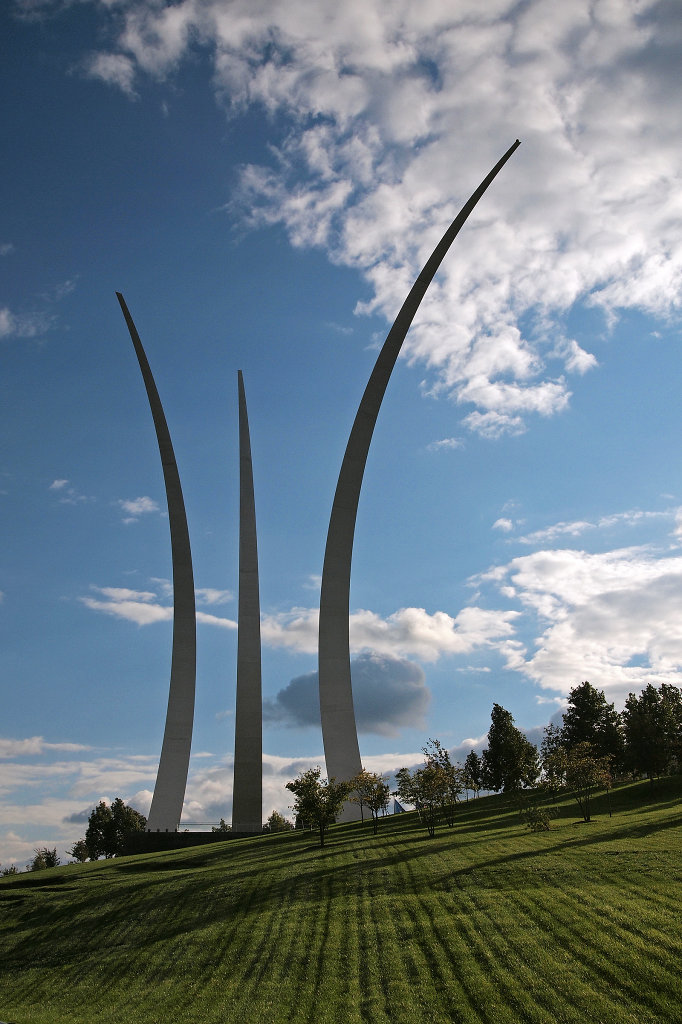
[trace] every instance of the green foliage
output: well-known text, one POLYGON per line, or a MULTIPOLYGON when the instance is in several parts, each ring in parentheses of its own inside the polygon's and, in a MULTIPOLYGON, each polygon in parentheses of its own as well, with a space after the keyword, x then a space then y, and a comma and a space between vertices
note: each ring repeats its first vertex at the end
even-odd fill
POLYGON ((272 833, 290 831, 294 829, 294 824, 274 809, 268 818, 266 823, 263 827, 263 831, 272 833))
POLYGON ((671 770, 678 770, 682 762, 682 692, 675 686, 664 684, 658 689, 649 683, 638 696, 630 692, 622 716, 626 765, 634 774, 646 774, 651 780, 671 770))
POLYGON ((376 834, 378 827, 379 814, 387 808, 390 801, 390 789, 387 782, 381 775, 370 772, 363 768, 350 782, 350 801, 358 804, 361 809, 361 818, 364 822, 364 807, 369 808, 372 819, 374 833, 376 834))
POLYGON ((495 702, 491 715, 491 725, 488 735, 488 748, 482 752, 482 780, 484 788, 495 791, 514 792, 523 787, 533 786, 538 776, 538 758, 537 749, 514 724, 514 719, 510 713, 495 702))
POLYGON ((1 874, 3 876, 8 876, 13 875, 19 873, 19 869, 17 868, 16 864, 12 864, 7 867, 2 869, 1 874))
POLYGON ((569 750, 581 743, 587 742, 591 744, 597 757, 610 757, 613 768, 620 772, 624 761, 624 748, 619 715, 615 711, 614 705, 607 703, 604 693, 585 681, 570 691, 566 710, 563 715, 561 733, 561 744, 569 750))
MULTIPOLYGON (((551 830, 534 835, 521 825, 507 797, 488 796, 459 807, 457 831, 439 829, 433 839, 413 827, 414 814, 388 816, 371 844, 359 823, 333 826, 334 841, 322 849, 301 832, 245 839, 187 850, 104 861, 0 879, 0 1003, 2 1020, 41 1024, 288 1024, 447 1024, 595 1024, 679 1024, 682 999, 679 953, 682 942, 682 888, 676 882, 682 857, 682 830, 678 829, 682 778, 662 779, 654 791, 647 782, 615 786, 612 820, 600 813, 588 828, 577 823, 572 798, 563 794, 551 830)), ((606 801, 597 795, 595 811, 606 801)))
POLYGON ((476 751, 472 749, 465 759, 462 777, 462 781, 467 791, 472 790, 476 796, 482 787, 482 763, 481 759, 476 751))
POLYGON ((611 759, 609 755, 599 756, 594 748, 590 743, 582 742, 567 751, 565 755, 565 775, 567 788, 573 792, 585 822, 590 822, 591 800, 594 792, 598 789, 610 789, 612 782, 609 766, 611 759))
POLYGON ((85 838, 85 842, 91 859, 95 860, 102 856, 109 858, 119 855, 123 852, 126 832, 142 830, 146 827, 146 818, 136 810, 125 804, 121 798, 116 798, 109 807, 103 800, 95 807, 89 817, 85 838))
POLYGON ((232 830, 230 825, 226 823, 225 819, 221 818, 218 826, 214 826, 210 829, 212 833, 222 833, 226 834, 231 832, 232 830))
POLYGON ((56 848, 51 849, 44 847, 34 850, 34 857, 31 862, 27 865, 28 870, 33 871, 38 871, 56 867, 62 862, 57 854, 56 848))
POLYGON ((83 863, 87 861, 90 855, 86 840, 81 837, 73 846, 70 850, 67 850, 67 854, 73 857, 76 863, 83 863))
POLYGON ((334 823, 352 789, 352 784, 348 782, 337 783, 334 778, 321 780, 321 769, 316 767, 301 773, 297 779, 287 783, 286 788, 294 794, 296 799, 293 809, 297 817, 309 827, 315 827, 319 829, 320 846, 324 846, 325 830, 334 823))

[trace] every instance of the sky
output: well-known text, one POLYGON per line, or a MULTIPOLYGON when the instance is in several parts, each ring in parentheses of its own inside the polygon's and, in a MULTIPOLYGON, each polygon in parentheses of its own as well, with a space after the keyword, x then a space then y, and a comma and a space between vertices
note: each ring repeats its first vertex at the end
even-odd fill
POLYGON ((161 466, 146 395, 115 292, 122 291, 145 346, 171 431, 186 503, 197 588, 198 660, 195 726, 183 823, 230 820, 234 727, 238 529, 237 369, 244 374, 250 421, 260 561, 264 711, 264 815, 289 807, 284 783, 323 758, 315 676, 319 583, 331 503, 350 427, 379 348, 417 273, 455 213, 516 137, 521 143, 452 246, 409 332, 379 415, 361 494, 352 569, 351 620, 354 690, 363 764, 380 773, 417 763, 430 736, 461 757, 484 747, 493 703, 501 703, 534 741, 585 678, 617 705, 648 683, 682 685, 682 433, 680 328, 682 299, 681 10, 676 0, 424 0, 419 4, 365 0, 13 0, 0 11, 0 91, 5 142, 0 223, 0 681, 0 863, 24 865, 39 845, 64 851, 83 834, 91 807, 119 796, 146 813, 154 783, 167 703, 172 623, 170 544, 161 466))

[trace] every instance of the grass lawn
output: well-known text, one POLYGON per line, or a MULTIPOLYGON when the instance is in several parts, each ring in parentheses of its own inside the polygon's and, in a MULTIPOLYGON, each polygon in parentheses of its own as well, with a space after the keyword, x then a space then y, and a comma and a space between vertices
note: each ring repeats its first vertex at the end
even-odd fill
POLYGON ((593 822, 581 824, 575 803, 563 799, 550 832, 531 834, 501 796, 461 804, 454 828, 440 827, 432 840, 410 814, 383 819, 375 838, 369 825, 336 825, 321 850, 313 833, 292 833, 238 840, 172 853, 138 856, 10 876, 0 881, 0 1020, 20 1024, 273 1024, 279 1022, 330 1024, 453 1022, 457 1024, 664 1024, 682 1021, 682 777, 618 786, 611 795, 612 818, 604 796, 595 800, 593 822))

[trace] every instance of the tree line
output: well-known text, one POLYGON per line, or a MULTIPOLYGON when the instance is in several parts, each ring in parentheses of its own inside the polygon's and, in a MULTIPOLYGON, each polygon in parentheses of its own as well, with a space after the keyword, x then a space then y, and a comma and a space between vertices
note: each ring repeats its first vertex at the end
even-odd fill
POLYGON ((438 824, 454 825, 456 804, 471 792, 501 792, 513 795, 529 828, 537 830, 549 828, 550 813, 540 806, 539 799, 556 797, 561 792, 572 792, 585 821, 590 821, 591 799, 596 790, 610 790, 614 778, 646 776, 651 779, 682 769, 682 692, 671 684, 647 685, 639 695, 630 694, 620 714, 602 692, 586 681, 571 689, 561 723, 546 726, 539 750, 514 723, 513 714, 495 702, 485 748, 481 755, 472 749, 463 763, 453 763, 448 752, 437 739, 430 739, 423 749, 424 763, 416 768, 401 768, 396 774, 396 789, 391 791, 386 778, 364 770, 354 779, 344 783, 322 779, 320 767, 302 773, 286 787, 297 797, 293 808, 298 822, 319 830, 321 846, 328 826, 334 823, 346 799, 370 810, 375 833, 381 811, 387 807, 391 793, 417 809, 420 821, 432 837, 438 824))

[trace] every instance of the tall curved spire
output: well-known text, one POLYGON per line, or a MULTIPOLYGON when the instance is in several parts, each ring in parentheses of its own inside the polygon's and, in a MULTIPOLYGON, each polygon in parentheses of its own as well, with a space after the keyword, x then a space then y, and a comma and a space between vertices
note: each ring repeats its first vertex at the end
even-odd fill
MULTIPOLYGON (((356 517, 364 470, 373 432, 387 385, 407 332, 428 287, 454 239, 481 197, 520 143, 517 139, 467 201, 445 233, 419 275, 396 318, 377 359, 356 415, 343 460, 333 503, 326 546, 321 587, 319 629, 319 684, 321 719, 327 774, 343 781, 351 778, 361 770, 361 764, 352 696, 349 639, 349 608, 351 563, 356 517)), ((344 820, 351 820, 358 809, 347 803, 343 815, 344 820)))
POLYGON ((232 826, 233 832, 260 832, 262 828, 262 715, 260 614, 257 539, 252 464, 248 418, 242 371, 238 371, 240 470, 240 526, 239 559, 238 638, 232 826))
POLYGON ((141 370, 154 422, 163 470, 168 508, 172 555, 174 606, 172 658, 167 716, 157 777, 147 827, 149 831, 175 831, 180 821, 187 780, 193 726, 196 670, 196 623, 194 583, 188 527, 177 465, 163 409, 140 338, 122 295, 116 292, 129 331, 141 370))

